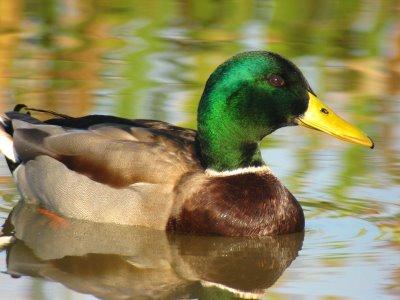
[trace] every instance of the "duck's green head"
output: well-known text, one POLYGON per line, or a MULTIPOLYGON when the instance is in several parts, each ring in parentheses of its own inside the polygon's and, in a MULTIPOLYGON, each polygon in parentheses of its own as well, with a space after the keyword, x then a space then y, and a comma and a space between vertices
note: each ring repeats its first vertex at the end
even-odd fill
POLYGON ((238 168, 263 165, 258 145, 262 138, 281 127, 300 124, 327 132, 340 138, 372 147, 372 141, 360 131, 340 118, 317 98, 299 69, 294 64, 277 54, 264 51, 242 53, 233 57, 219 66, 211 75, 206 84, 198 109, 198 138, 205 166, 218 171, 230 170, 238 168))

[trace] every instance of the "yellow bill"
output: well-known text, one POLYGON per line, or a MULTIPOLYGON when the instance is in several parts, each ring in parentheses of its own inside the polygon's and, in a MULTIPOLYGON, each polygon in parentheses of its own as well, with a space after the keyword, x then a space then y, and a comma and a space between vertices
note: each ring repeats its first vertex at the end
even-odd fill
POLYGON ((346 141, 366 146, 374 149, 374 144, 372 140, 360 130, 341 118, 331 109, 315 96, 309 92, 309 103, 308 108, 304 115, 298 118, 298 124, 306 127, 311 128, 325 132, 338 138, 346 141))

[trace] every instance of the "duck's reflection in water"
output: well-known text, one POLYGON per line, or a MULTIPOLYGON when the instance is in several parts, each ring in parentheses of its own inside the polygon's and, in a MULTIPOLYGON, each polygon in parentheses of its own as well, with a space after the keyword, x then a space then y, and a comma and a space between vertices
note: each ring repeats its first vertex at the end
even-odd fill
POLYGON ((38 211, 37 207, 19 204, 10 215, 9 221, 17 239, 8 249, 7 258, 7 272, 13 276, 26 275, 59 282, 71 289, 101 298, 123 299, 131 298, 204 298, 207 294, 232 293, 236 296, 250 298, 258 298, 265 294, 268 287, 274 284, 299 253, 304 236, 302 233, 275 237, 250 238, 228 238, 224 237, 172 235, 140 227, 136 227, 94 223, 70 219, 63 219, 38 211))

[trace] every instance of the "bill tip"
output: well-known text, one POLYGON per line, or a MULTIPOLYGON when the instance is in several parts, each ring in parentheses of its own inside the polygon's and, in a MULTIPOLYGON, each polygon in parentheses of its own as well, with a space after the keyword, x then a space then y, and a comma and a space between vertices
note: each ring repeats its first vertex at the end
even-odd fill
POLYGON ((370 147, 370 149, 374 149, 375 147, 375 145, 372 139, 368 136, 368 137, 372 144, 370 147))

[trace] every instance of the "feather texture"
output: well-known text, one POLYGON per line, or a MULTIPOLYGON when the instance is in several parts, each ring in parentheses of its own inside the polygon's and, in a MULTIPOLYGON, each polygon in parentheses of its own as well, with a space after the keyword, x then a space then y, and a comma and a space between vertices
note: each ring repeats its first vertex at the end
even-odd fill
POLYGON ((43 121, 26 114, 13 111, 6 113, 1 134, 9 137, 14 152, 18 158, 17 162, 8 161, 24 201, 37 205, 62 216, 96 222, 146 226, 154 229, 194 233, 236 236, 254 236, 287 233, 302 230, 304 226, 304 217, 300 206, 295 199, 266 166, 221 172, 206 170, 202 162, 196 131, 175 126, 164 122, 151 120, 131 120, 108 116, 95 115, 76 118, 49 112, 50 119, 43 121))

